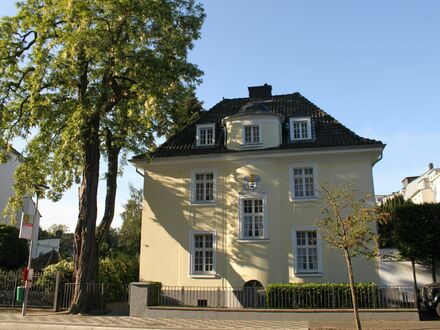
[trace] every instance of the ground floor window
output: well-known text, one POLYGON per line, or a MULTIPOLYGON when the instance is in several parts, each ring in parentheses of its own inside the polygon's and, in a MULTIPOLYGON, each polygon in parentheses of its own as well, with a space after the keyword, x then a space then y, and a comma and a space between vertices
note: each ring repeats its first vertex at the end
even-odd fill
POLYGON ((204 275, 215 274, 215 237, 214 233, 210 232, 192 232, 191 243, 191 273, 197 275, 197 274, 204 275))
POLYGON ((294 230, 292 240, 293 240, 294 258, 294 269, 296 274, 307 273, 322 273, 322 267, 321 246, 318 234, 316 229, 310 228, 299 228, 294 230))

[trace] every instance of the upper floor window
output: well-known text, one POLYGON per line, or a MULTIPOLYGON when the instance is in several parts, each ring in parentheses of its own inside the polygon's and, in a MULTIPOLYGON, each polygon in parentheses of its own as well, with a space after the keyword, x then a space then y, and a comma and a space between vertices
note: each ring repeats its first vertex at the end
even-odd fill
POLYGON ((303 117, 301 118, 290 118, 290 139, 291 141, 300 140, 306 140, 311 139, 311 119, 308 117, 303 117))
POLYGON ((244 144, 256 144, 261 142, 260 139, 260 127, 257 125, 248 125, 244 126, 244 144))
POLYGON ((315 168, 311 166, 303 167, 296 167, 292 166, 290 170, 291 172, 291 197, 293 200, 298 199, 298 200, 305 199, 315 199, 317 196, 315 188, 315 182, 316 172, 315 168))
POLYGON ((240 206, 241 210, 240 219, 240 239, 250 240, 259 239, 264 239, 268 237, 267 232, 267 227, 266 204, 265 196, 261 195, 257 195, 253 196, 245 196, 240 199, 240 206))
POLYGON ((192 201, 193 204, 204 203, 215 203, 215 179, 216 175, 214 170, 210 169, 204 170, 194 170, 192 174, 192 185, 191 189, 192 201))
POLYGON ((197 125, 197 129, 196 144, 198 146, 207 146, 214 145, 215 143, 215 124, 204 124, 202 125, 197 125))

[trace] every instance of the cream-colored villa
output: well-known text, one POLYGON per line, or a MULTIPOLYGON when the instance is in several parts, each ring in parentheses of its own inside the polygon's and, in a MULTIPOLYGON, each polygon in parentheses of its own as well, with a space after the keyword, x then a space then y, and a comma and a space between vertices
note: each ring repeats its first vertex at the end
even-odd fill
MULTIPOLYGON (((321 214, 322 203, 317 188, 320 181, 339 183, 352 183, 360 194, 374 194, 372 168, 381 157, 384 146, 382 142, 358 136, 300 94, 272 95, 272 86, 249 87, 249 97, 223 100, 201 115, 198 121, 186 127, 159 147, 151 156, 150 163, 144 154, 131 159, 135 166, 144 173, 144 196, 140 261, 140 281, 159 281, 168 286, 205 286, 241 288, 247 283, 266 285, 275 282, 347 282, 346 267, 340 252, 327 248, 314 224, 321 214)), ((354 262, 355 280, 379 282, 377 261, 360 258, 354 262)))

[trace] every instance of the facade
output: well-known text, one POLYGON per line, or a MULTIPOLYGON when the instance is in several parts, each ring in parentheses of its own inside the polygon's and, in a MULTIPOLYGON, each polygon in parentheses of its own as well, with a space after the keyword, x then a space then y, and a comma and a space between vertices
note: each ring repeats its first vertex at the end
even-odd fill
MULTIPOLYGON (((10 219, 5 218, 3 215, 3 210, 8 200, 14 193, 13 188, 14 180, 13 175, 15 170, 19 163, 19 153, 13 149, 9 156, 7 162, 2 164, 0 162, 0 223, 7 224, 11 223, 10 219)), ((18 228, 20 226, 21 214, 17 214, 15 224, 18 228)))
MULTIPOLYGON (((188 126, 171 138, 150 155, 153 159, 149 162, 146 154, 133 157, 132 163, 144 173, 144 197, 140 259, 140 281, 159 281, 168 286, 203 286, 240 288, 251 283, 265 286, 274 282, 348 282, 345 265, 340 251, 328 249, 313 222, 320 217, 323 205, 318 190, 319 182, 352 183, 361 196, 368 194, 374 195, 372 168, 381 157, 384 146, 381 142, 358 136, 298 93, 273 96, 271 85, 249 87, 249 97, 236 99, 224 99, 200 117, 197 122, 188 126)), ((356 280, 379 282, 378 264, 376 259, 368 260, 361 258, 354 260, 356 280)))
MULTIPOLYGON (((20 160, 20 154, 13 148, 6 163, 0 164, 0 223, 4 224, 13 225, 20 229, 22 212, 17 213, 16 218, 14 221, 3 216, 3 210, 9 199, 14 193, 13 186, 14 182, 14 178, 13 176, 16 168, 19 164, 20 160)), ((40 212, 35 210, 35 204, 31 197, 25 197, 23 200, 23 208, 27 214, 34 216, 34 221, 33 242, 37 242, 39 230, 38 231, 41 216, 40 212)), ((32 249, 32 258, 38 257, 37 244, 33 244, 32 249)))

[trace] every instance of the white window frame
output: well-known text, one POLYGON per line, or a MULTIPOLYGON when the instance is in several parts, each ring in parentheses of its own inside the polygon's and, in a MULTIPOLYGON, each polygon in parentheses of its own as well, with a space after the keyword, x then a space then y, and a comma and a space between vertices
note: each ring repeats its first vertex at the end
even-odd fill
POLYGON ((261 143, 261 125, 257 124, 246 124, 248 125, 243 125, 243 144, 248 145, 262 144, 261 143), (251 130, 251 140, 253 141, 246 141, 246 128, 250 128, 251 130), (258 128, 258 140, 256 141, 254 141, 254 132, 255 128, 258 128))
POLYGON ((190 267, 189 268, 189 276, 195 278, 211 278, 216 277, 216 239, 216 231, 196 231, 190 230, 189 247, 189 253, 190 251, 189 258, 190 258, 189 263, 190 267), (195 272, 195 253, 196 252, 195 245, 195 235, 206 235, 211 234, 213 238, 213 245, 212 249, 213 253, 213 260, 212 271, 207 271, 195 272))
POLYGON ((319 191, 317 187, 318 183, 318 176, 317 165, 314 163, 297 163, 295 164, 291 164, 289 167, 290 190, 289 194, 290 196, 290 201, 314 201, 319 199, 319 191), (314 196, 310 196, 298 197, 295 196, 295 186, 294 181, 295 177, 294 174, 294 169, 307 169, 310 168, 313 170, 313 180, 314 192, 314 196))
POLYGON ((251 147, 256 146, 261 147, 263 144, 263 129, 262 131, 263 126, 261 121, 249 120, 243 120, 241 124, 241 136, 242 140, 241 147, 245 148, 246 147, 251 147), (245 127, 247 127, 248 126, 258 126, 259 134, 259 140, 258 142, 246 143, 245 132, 245 127))
POLYGON ((190 194, 191 204, 194 205, 211 205, 216 203, 217 195, 217 170, 214 168, 199 168, 195 169, 192 169, 191 174, 191 181, 190 194), (199 174, 208 174, 210 173, 214 174, 213 175, 213 200, 205 201, 207 200, 196 200, 196 175, 199 174))
POLYGON ((196 146, 211 146, 215 145, 215 138, 216 134, 215 129, 215 123, 211 123, 213 124, 203 124, 197 125, 196 132, 196 146), (212 129, 212 143, 202 143, 201 138, 201 130, 203 130, 204 129, 212 129))
POLYGON ((290 132, 289 137, 290 135, 290 141, 299 141, 308 140, 312 139, 311 121, 311 117, 290 117, 289 120, 290 132), (294 127, 293 127, 295 122, 306 122, 307 124, 307 136, 305 137, 301 135, 299 138, 295 138, 294 135, 294 127))
POLYGON ((322 238, 319 230, 317 227, 309 226, 303 226, 297 227, 293 226, 291 235, 292 243, 292 254, 293 256, 292 261, 293 275, 296 277, 319 276, 323 276, 323 268, 322 245, 322 238), (317 246, 316 244, 317 250, 317 258, 318 266, 317 270, 298 270, 297 263, 297 235, 296 237, 297 232, 305 232, 308 231, 316 231, 317 246))
POLYGON ((269 238, 268 214, 267 207, 267 195, 264 193, 251 193, 245 194, 239 196, 239 240, 241 241, 250 242, 248 241, 254 242, 267 241, 269 238), (253 237, 244 235, 244 200, 262 200, 263 205, 263 237, 253 237))

